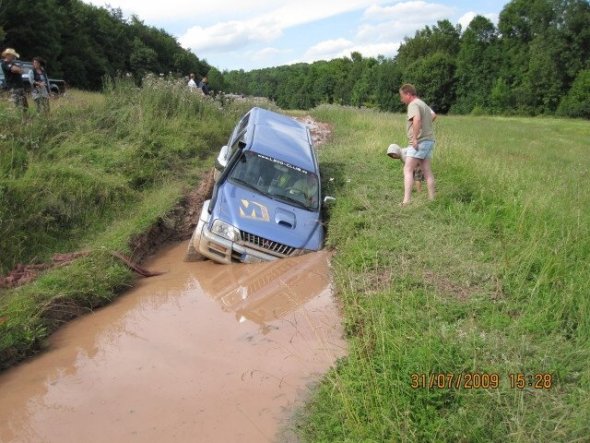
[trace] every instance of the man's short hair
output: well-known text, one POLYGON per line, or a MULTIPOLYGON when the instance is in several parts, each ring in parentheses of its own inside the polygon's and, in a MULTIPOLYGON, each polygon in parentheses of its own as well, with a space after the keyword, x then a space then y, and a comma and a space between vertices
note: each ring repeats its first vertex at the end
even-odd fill
POLYGON ((400 87, 399 92, 402 93, 409 94, 413 96, 416 96, 417 94, 415 86, 409 83, 405 83, 400 87))

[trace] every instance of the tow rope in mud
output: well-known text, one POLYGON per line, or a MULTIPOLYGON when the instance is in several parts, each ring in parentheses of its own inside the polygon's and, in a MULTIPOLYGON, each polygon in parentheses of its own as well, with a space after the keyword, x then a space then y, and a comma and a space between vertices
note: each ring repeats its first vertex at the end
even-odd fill
MULTIPOLYGON (((0 277, 0 288, 11 288, 19 286, 34 280, 40 273, 46 270, 67 265, 78 258, 90 255, 92 251, 84 251, 75 253, 59 254, 54 254, 50 263, 22 265, 24 264, 17 264, 13 270, 5 277, 0 277)), ((146 278, 164 274, 164 272, 155 271, 151 271, 144 268, 135 263, 129 258, 122 254, 109 250, 109 254, 119 260, 132 271, 141 276, 146 278)))
POLYGON ((119 259, 130 269, 136 273, 146 278, 150 277, 157 276, 164 274, 166 272, 154 271, 150 271, 134 263, 127 257, 117 252, 110 252, 111 255, 119 259))

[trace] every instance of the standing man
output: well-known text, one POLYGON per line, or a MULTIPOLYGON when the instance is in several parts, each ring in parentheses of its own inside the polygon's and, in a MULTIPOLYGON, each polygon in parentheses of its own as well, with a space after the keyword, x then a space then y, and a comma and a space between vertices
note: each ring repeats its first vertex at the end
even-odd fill
POLYGON ((418 166, 421 166, 426 181, 428 192, 428 196, 430 200, 434 199, 435 193, 435 182, 431 167, 432 152, 435 144, 433 128, 433 122, 436 118, 436 115, 428 105, 418 98, 415 87, 408 83, 401 86, 399 93, 401 101, 407 105, 407 133, 410 144, 406 152, 406 161, 404 167, 404 195, 402 206, 406 205, 410 202, 412 187, 414 181, 413 177, 414 171, 418 166))
POLYGON ((28 108, 28 104, 24 90, 22 76, 23 70, 19 63, 18 65, 15 60, 21 56, 12 48, 6 48, 1 55, 2 57, 1 66, 4 73, 6 85, 9 90, 11 95, 11 99, 16 106, 24 111, 28 108))

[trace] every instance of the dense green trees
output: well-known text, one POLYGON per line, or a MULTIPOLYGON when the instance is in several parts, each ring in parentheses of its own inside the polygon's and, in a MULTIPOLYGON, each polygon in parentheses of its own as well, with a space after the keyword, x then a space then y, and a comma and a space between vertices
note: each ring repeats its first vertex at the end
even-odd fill
POLYGON ((148 72, 187 74, 192 71, 200 76, 206 75, 211 67, 192 53, 182 48, 174 37, 161 30, 147 26, 135 16, 126 21, 119 9, 98 8, 78 0, 35 0, 31 2, 17 1, 0 2, 0 47, 15 47, 23 59, 29 60, 34 56, 40 56, 48 60, 48 70, 51 75, 64 78, 70 85, 90 89, 100 89, 104 75, 112 76, 129 73, 139 78, 148 72))
POLYGON ((557 114, 572 117, 582 117, 590 120, 590 69, 586 70, 580 71, 569 92, 560 103, 557 114))
POLYGON ((397 90, 402 82, 415 82, 421 95, 439 112, 468 113, 557 114, 590 118, 588 109, 590 97, 590 3, 586 0, 513 0, 502 9, 497 27, 487 18, 478 15, 464 30, 444 19, 431 27, 426 27, 402 43, 395 58, 365 58, 357 52, 348 57, 333 60, 256 70, 250 72, 234 71, 224 73, 226 89, 230 91, 273 98, 279 106, 291 108, 309 108, 321 103, 334 103, 356 106, 376 107, 383 110, 399 111, 403 109, 397 96, 397 90))
POLYGON ((498 69, 501 59, 498 44, 498 32, 490 20, 481 16, 477 16, 470 23, 462 35, 460 47, 456 60, 455 80, 457 85, 456 92, 456 99, 452 107, 453 111, 459 113, 468 113, 476 109, 491 108, 490 92, 494 86, 498 73, 498 69))

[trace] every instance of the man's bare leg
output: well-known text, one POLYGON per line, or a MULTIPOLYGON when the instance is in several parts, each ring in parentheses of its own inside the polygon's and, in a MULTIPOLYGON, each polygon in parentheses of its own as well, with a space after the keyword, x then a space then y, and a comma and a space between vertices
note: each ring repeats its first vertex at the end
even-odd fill
POLYGON ((407 157, 404 166, 404 196, 403 200, 402 205, 408 204, 411 199, 411 194, 414 181, 413 176, 414 170, 421 160, 416 158, 411 157, 407 157))
POLYGON ((422 162, 422 168, 427 185, 428 193, 429 200, 433 200, 435 196, 435 181, 434 176, 431 169, 431 159, 423 159, 422 162))

